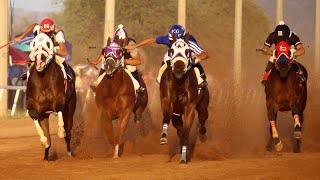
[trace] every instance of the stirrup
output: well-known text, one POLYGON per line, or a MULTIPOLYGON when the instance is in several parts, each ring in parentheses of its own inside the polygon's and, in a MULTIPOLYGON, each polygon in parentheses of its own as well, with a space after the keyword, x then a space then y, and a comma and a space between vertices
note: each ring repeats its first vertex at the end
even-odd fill
POLYGON ((267 80, 263 80, 265 79, 261 80, 261 84, 265 86, 266 86, 267 80))
POLYGON ((300 80, 300 82, 305 82, 306 80, 305 76, 303 74, 299 74, 301 75, 298 75, 300 80))
POLYGON ((204 81, 200 84, 197 86, 200 88, 202 88, 208 85, 207 81, 204 79, 204 81))
POLYGON ((91 84, 90 87, 95 94, 97 87, 97 85, 95 83, 95 82, 91 84))
POLYGON ((65 74, 67 74, 67 78, 68 82, 71 82, 73 79, 71 75, 67 73, 65 74))
POLYGON ((136 91, 136 93, 140 93, 144 91, 146 89, 144 87, 140 86, 136 91))
POLYGON ((24 73, 20 75, 20 79, 22 80, 26 80, 27 78, 27 73, 24 73))

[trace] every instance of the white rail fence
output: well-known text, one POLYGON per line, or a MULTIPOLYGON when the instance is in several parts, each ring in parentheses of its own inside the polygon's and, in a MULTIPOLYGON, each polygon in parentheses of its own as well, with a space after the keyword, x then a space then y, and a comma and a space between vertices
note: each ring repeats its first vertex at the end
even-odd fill
MULTIPOLYGON (((239 100, 240 99, 241 100, 241 104, 244 105, 254 105, 260 103, 264 103, 264 100, 263 102, 265 96, 264 91, 261 87, 261 89, 257 88, 258 89, 243 89, 236 93, 239 100)), ((227 91, 220 89, 214 89, 216 90, 212 90, 210 95, 214 100, 216 104, 224 105, 234 101, 234 93, 229 91, 227 91)), ((4 91, 7 90, 16 90, 15 95, 13 103, 11 110, 11 116, 14 116, 15 114, 18 101, 21 91, 25 91, 26 90, 26 86, 0 86, 0 101, 2 101, 4 91)), ((85 98, 84 107, 86 106, 86 101, 90 96, 90 90, 87 90, 85 94, 85 98)))

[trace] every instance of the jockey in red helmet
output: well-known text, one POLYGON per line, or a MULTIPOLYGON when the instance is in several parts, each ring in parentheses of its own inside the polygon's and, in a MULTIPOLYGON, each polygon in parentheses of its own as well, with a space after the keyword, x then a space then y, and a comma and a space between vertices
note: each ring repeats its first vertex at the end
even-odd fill
MULTIPOLYGON (((271 55, 268 62, 267 66, 265 70, 265 73, 261 82, 264 86, 266 83, 269 75, 271 71, 271 70, 275 68, 274 62, 273 51, 270 49, 273 44, 277 45, 279 42, 284 41, 290 46, 291 46, 291 56, 294 57, 304 55, 305 51, 299 38, 294 32, 290 31, 289 27, 282 21, 280 21, 278 26, 275 28, 274 32, 270 33, 270 34, 264 44, 264 45, 262 53, 265 55, 271 55)), ((302 82, 305 81, 305 78, 301 71, 299 66, 296 62, 295 59, 293 62, 294 68, 297 72, 302 82)))
MULTIPOLYGON (((72 79, 70 75, 66 73, 66 71, 67 65, 65 61, 65 57, 68 53, 65 44, 65 39, 63 31, 55 31, 55 25, 53 21, 49 18, 45 18, 41 23, 40 25, 39 25, 35 23, 31 25, 26 29, 24 33, 23 33, 18 37, 14 38, 13 42, 18 42, 22 40, 22 39, 26 37, 26 35, 33 31, 34 35, 35 36, 36 36, 40 33, 44 33, 50 37, 54 45, 55 60, 58 65, 60 66, 63 73, 65 79, 71 80, 72 79)), ((27 74, 24 74, 20 77, 24 80, 27 79, 27 74)), ((30 54, 30 58, 34 55, 30 54)), ((33 63, 31 63, 32 67, 33 63)))

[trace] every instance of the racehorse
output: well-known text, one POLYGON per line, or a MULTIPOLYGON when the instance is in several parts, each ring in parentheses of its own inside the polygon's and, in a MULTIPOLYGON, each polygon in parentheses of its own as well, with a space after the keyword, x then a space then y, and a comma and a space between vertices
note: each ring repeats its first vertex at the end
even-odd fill
POLYGON ((205 135, 206 131, 205 123, 208 117, 209 92, 206 86, 199 90, 196 75, 192 66, 191 57, 191 52, 188 45, 189 36, 187 34, 185 40, 181 39, 175 40, 170 50, 171 55, 170 66, 165 71, 160 82, 160 93, 161 107, 163 115, 163 128, 160 141, 160 144, 167 144, 167 130, 171 117, 173 125, 177 130, 177 133, 180 139, 181 151, 182 152, 181 156, 180 163, 187 163, 187 148, 189 140, 189 133, 195 117, 195 110, 197 110, 200 125, 199 129, 200 135, 205 135))
MULTIPOLYGON (((105 74, 102 80, 99 84, 96 89, 96 95, 95 100, 98 108, 100 112, 100 118, 102 121, 105 132, 108 138, 110 144, 114 146, 114 158, 119 158, 119 149, 122 138, 127 126, 131 112, 135 113, 135 121, 141 117, 141 115, 146 107, 148 100, 148 96, 146 86, 140 74, 140 81, 140 85, 145 88, 145 91, 136 94, 131 78, 131 74, 124 66, 124 52, 122 48, 120 48, 124 46, 124 41, 120 40, 119 42, 111 42, 110 38, 108 38, 106 50, 107 52, 104 58, 105 74), (119 118, 119 128, 118 133, 116 137, 114 135, 112 121, 119 118)), ((95 64, 95 62, 89 62, 91 64, 95 64)))
MULTIPOLYGON (((56 111, 58 115, 58 136, 65 139, 67 146, 67 154, 71 157, 71 149, 70 145, 71 135, 71 131, 73 124, 73 116, 76 106, 76 95, 74 78, 71 82, 67 82, 64 78, 62 71, 58 64, 54 61, 53 44, 52 40, 44 33, 38 34, 30 44, 32 51, 29 57, 34 60, 34 64, 30 70, 30 75, 28 78, 26 92, 26 104, 29 115, 33 120, 40 138, 41 143, 45 149, 44 160, 48 160, 49 151, 51 144, 51 138, 49 132, 49 114, 56 111)), ((71 67, 68 66, 68 70, 73 77, 76 77, 71 67)))
POLYGON ((286 42, 282 41, 277 44, 275 53, 274 54, 275 60, 275 64, 276 68, 272 70, 270 74, 267 82, 265 88, 266 98, 266 102, 268 118, 270 122, 270 140, 267 146, 270 151, 272 147, 277 151, 281 151, 283 147, 282 143, 279 137, 276 127, 276 123, 277 115, 278 111, 282 112, 291 110, 294 118, 294 137, 296 140, 296 145, 293 152, 300 152, 301 129, 304 118, 303 113, 306 106, 307 98, 307 81, 308 75, 307 71, 304 66, 299 63, 293 61, 293 59, 290 54, 290 47, 286 42), (299 76, 295 70, 299 66, 306 79, 305 81, 301 82, 299 76))

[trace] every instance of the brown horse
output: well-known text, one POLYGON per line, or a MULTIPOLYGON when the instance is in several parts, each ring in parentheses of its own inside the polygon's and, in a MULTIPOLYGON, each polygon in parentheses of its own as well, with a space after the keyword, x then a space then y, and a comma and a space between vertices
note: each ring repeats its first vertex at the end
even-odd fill
POLYGON ((308 75, 307 71, 304 66, 299 63, 295 62, 288 56, 290 48, 286 43, 282 42, 276 46, 276 69, 273 69, 270 74, 267 82, 265 87, 266 99, 267 110, 268 118, 270 122, 270 141, 267 146, 270 151, 273 147, 277 151, 281 151, 283 147, 282 143, 279 137, 276 127, 276 120, 278 111, 282 112, 291 110, 294 118, 294 135, 293 135, 296 140, 296 144, 293 152, 300 152, 301 129, 304 118, 303 113, 306 106, 307 98, 307 81, 308 75), (301 82, 299 77, 295 69, 299 68, 300 65, 300 69, 303 73, 306 78, 305 82, 301 82))
MULTIPOLYGON (((104 128, 110 144, 112 144, 115 148, 114 155, 114 159, 119 157, 119 146, 122 140, 123 135, 127 126, 131 112, 135 113, 135 119, 140 118, 143 112, 146 107, 148 100, 148 95, 146 90, 137 94, 135 93, 134 86, 127 70, 123 66, 123 58, 124 51, 120 48, 124 45, 124 41, 119 41, 119 43, 111 42, 109 37, 107 45, 107 52, 111 52, 106 54, 104 61, 105 69, 105 75, 100 83, 96 89, 96 103, 100 112, 100 117, 103 123, 104 128), (114 139, 114 135, 112 121, 116 119, 119 119, 119 127, 118 134, 114 139)), ((146 88, 145 84, 143 80, 140 75, 140 85, 145 88, 146 88)))
POLYGON ((177 129, 177 133, 180 139, 181 151, 182 152, 181 156, 180 163, 187 163, 187 148, 189 140, 189 133, 195 117, 195 111, 197 109, 200 126, 199 131, 201 135, 205 135, 206 132, 205 123, 208 117, 209 92, 206 86, 199 91, 197 79, 192 66, 190 63, 190 52, 188 44, 188 35, 185 40, 179 39, 173 43, 171 50, 172 57, 170 66, 165 71, 161 79, 160 86, 160 93, 161 107, 164 118, 163 119, 163 127, 160 144, 167 144, 167 130, 171 117, 173 125, 177 129))
MULTIPOLYGON (((57 112, 59 120, 58 123, 58 136, 65 139, 67 146, 67 152, 70 157, 71 155, 71 149, 70 145, 71 135, 71 131, 73 124, 73 116, 76 106, 76 95, 74 78, 71 82, 66 82, 60 67, 54 60, 53 51, 53 47, 51 39, 42 33, 35 37, 32 43, 34 43, 33 49, 35 61, 34 64, 30 70, 30 75, 28 79, 26 93, 26 105, 28 110, 29 116, 33 119, 42 144, 45 147, 44 160, 48 160, 49 151, 51 144, 51 139, 49 131, 49 116, 51 112, 57 112)), ((73 77, 76 77, 71 67, 68 66, 68 70, 73 77)))

